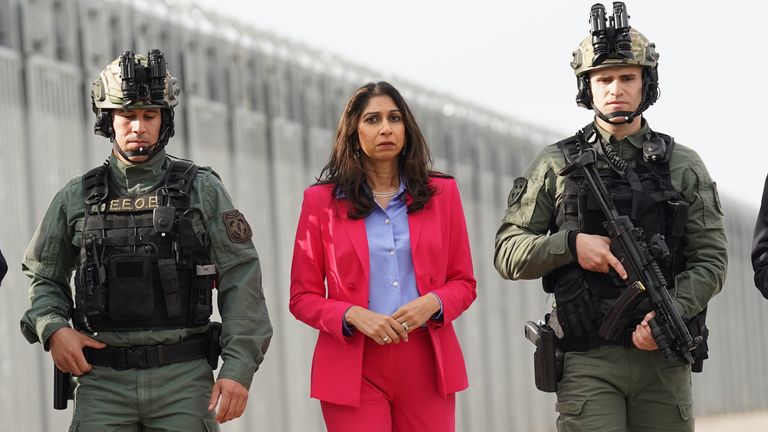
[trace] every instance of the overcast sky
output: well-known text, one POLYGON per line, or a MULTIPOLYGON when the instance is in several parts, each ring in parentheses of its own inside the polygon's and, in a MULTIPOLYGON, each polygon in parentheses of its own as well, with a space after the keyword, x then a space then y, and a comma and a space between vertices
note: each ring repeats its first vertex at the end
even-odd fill
MULTIPOLYGON (((333 52, 357 63, 453 95, 510 116, 562 132, 565 138, 592 119, 591 112, 575 105, 576 82, 569 64, 572 52, 589 30, 588 17, 592 1, 562 0, 541 1, 487 0, 458 1, 442 0, 395 0, 370 2, 347 0, 195 0, 203 7, 322 50, 333 52)), ((765 20, 768 9, 763 2, 742 0, 715 2, 636 0, 627 2, 631 25, 655 42, 660 56, 661 99, 645 113, 653 129, 673 135, 677 141, 695 149, 705 161, 721 192, 757 208, 768 168, 768 152, 762 127, 766 121, 768 91, 765 20)), ((604 2, 610 12, 612 3, 604 2)))

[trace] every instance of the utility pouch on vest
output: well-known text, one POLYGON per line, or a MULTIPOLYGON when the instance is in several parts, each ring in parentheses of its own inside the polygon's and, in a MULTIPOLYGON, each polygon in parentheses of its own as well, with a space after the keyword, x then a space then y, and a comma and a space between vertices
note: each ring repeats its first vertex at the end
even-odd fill
POLYGON ((209 347, 207 356, 207 360, 212 370, 216 370, 218 366, 218 362, 222 349, 220 340, 222 329, 222 324, 217 322, 212 322, 208 329, 209 347))
POLYGON ((177 268, 175 264, 175 259, 170 258, 168 259, 158 259, 158 266, 160 277, 160 281, 165 298, 167 313, 168 317, 175 318, 182 315, 177 268))
POLYGON ((121 253, 110 256, 109 261, 109 312, 111 319, 118 321, 128 321, 146 319, 152 317, 154 309, 152 267, 152 261, 150 256, 142 253, 121 253))
POLYGON ((547 325, 542 322, 527 321, 524 327, 525 337, 537 347, 534 353, 534 375, 536 388, 544 392, 556 392, 558 389, 558 383, 562 379, 564 362, 564 352, 557 347, 557 339, 553 330, 547 325))
POLYGON ((97 241, 92 238, 83 239, 84 241, 82 253, 89 258, 87 262, 78 266, 75 277, 75 281, 77 300, 77 305, 80 310, 77 314, 79 320, 87 317, 100 317, 105 315, 107 311, 106 296, 106 289, 107 277, 104 263, 100 261, 97 241))
POLYGON ((78 302, 84 312, 85 316, 90 317, 102 316, 107 312, 105 291, 106 273, 103 267, 97 263, 90 263, 78 267, 75 277, 76 291, 79 297, 78 302))
POLYGON ((688 219, 689 208, 690 206, 686 201, 680 200, 668 200, 666 203, 668 214, 668 218, 671 224, 669 231, 671 237, 676 238, 682 237, 685 233, 685 225, 688 219))
POLYGON ((565 336, 589 342, 594 340, 602 317, 598 302, 585 281, 583 270, 576 264, 569 264, 553 271, 545 276, 545 285, 549 285, 554 288, 554 295, 556 304, 555 313, 565 336))
POLYGON ((192 300, 190 306, 190 322, 191 324, 207 321, 208 317, 212 314, 212 293, 216 276, 216 269, 214 264, 209 264, 205 265, 195 265, 195 274, 192 279, 192 300))

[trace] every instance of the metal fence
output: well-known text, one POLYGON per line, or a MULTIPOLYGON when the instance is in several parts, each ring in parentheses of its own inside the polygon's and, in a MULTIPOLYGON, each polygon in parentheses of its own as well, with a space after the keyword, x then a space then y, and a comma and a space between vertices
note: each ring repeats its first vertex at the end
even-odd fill
MULTIPOLYGON (((52 410, 52 362, 39 345, 29 346, 19 333, 18 320, 28 304, 26 278, 20 273, 18 262, 51 197, 68 179, 100 163, 111 151, 107 141, 94 135, 88 97, 91 79, 122 50, 160 48, 166 53, 168 64, 183 84, 183 99, 177 111, 177 133, 169 145, 169 152, 215 168, 254 228, 254 240, 262 258, 265 294, 276 331, 273 343, 252 387, 246 416, 222 428, 227 431, 323 431, 318 403, 308 397, 310 363, 316 332, 294 319, 287 309, 291 249, 303 189, 312 182, 328 155, 336 122, 347 96, 362 82, 382 78, 362 67, 204 11, 182 1, 52 0, 0 0, 0 174, 2 214, 0 244, 12 267, 3 284, 0 321, 0 410, 5 430, 42 431, 65 430, 72 412, 52 410)), ((541 146, 558 138, 551 133, 388 76, 405 94, 434 151, 437 168, 458 177, 468 223, 478 283, 478 301, 456 323, 469 371, 470 389, 458 395, 458 431, 553 431, 553 396, 535 391, 532 374, 532 346, 522 338, 521 323, 542 314, 548 301, 537 282, 503 282, 492 267, 493 241, 512 182, 541 146)), ((696 413, 701 414, 768 408, 765 359, 768 355, 768 308, 752 287, 749 250, 756 209, 741 207, 726 199, 730 260, 727 287, 710 305, 712 358, 705 365, 705 374, 695 376, 696 413)))

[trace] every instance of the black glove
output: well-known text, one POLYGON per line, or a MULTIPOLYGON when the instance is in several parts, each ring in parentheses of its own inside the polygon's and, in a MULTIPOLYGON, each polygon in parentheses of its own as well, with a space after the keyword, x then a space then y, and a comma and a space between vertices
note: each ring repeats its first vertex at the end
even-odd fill
POLYGON ((6 274, 8 269, 6 261, 0 250, 0 284, 6 274))
POLYGON ((764 265, 755 273, 754 280, 756 286, 760 291, 765 298, 768 299, 768 265, 764 265))
POLYGON ((582 270, 574 265, 558 272, 554 293, 556 302, 556 310, 558 321, 566 337, 573 337, 581 339, 591 339, 596 337, 601 315, 597 301, 593 297, 584 280, 582 270))

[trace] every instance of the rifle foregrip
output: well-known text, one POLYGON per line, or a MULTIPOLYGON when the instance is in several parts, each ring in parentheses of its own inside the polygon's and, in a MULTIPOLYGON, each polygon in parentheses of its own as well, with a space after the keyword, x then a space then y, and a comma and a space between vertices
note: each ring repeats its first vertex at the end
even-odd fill
POLYGON ((648 321, 648 323, 651 329, 651 333, 659 349, 668 360, 672 360, 676 358, 676 354, 672 349, 670 345, 670 338, 664 325, 660 325, 655 318, 648 321))

